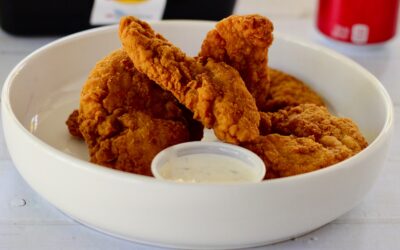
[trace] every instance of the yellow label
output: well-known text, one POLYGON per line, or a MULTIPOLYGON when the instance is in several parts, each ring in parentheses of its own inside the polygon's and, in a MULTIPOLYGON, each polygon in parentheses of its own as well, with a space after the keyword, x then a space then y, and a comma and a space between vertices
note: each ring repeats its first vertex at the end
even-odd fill
POLYGON ((156 20, 161 20, 163 15, 166 3, 167 0, 95 0, 93 6, 90 19, 90 23, 93 25, 104 25, 118 23, 121 17, 131 15, 141 19, 149 21, 156 20))
POLYGON ((146 2, 148 0, 114 0, 114 1, 127 4, 134 4, 146 2))

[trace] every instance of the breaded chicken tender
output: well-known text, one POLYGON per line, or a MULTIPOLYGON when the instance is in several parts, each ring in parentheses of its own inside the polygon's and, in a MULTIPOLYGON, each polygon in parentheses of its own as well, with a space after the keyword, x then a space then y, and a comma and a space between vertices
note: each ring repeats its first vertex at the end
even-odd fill
POLYGON ((263 111, 266 112, 273 112, 286 107, 296 106, 300 104, 304 104, 309 103, 315 104, 319 106, 325 106, 323 99, 313 90, 305 83, 298 79, 288 74, 281 71, 275 69, 269 68, 268 74, 270 78, 270 87, 268 97, 266 100, 263 111))
POLYGON ((321 143, 316 142, 312 136, 308 137, 299 137, 292 135, 282 135, 274 133, 263 136, 260 136, 256 141, 241 145, 257 154, 264 162, 266 166, 266 175, 264 179, 269 179, 278 178, 296 175, 313 171, 323 168, 341 161, 351 156, 352 154, 351 150, 345 147, 329 148, 324 147, 321 143))
POLYGON ((216 24, 215 29, 209 31, 203 42, 199 56, 204 57, 211 58, 218 62, 224 62, 238 70, 248 89, 255 99, 259 110, 265 110, 264 105, 269 93, 268 60, 268 49, 273 40, 273 23, 265 17, 258 15, 247 15, 241 16, 233 15, 222 20, 216 24))
POLYGON ((223 141, 237 144, 241 142, 254 140, 259 134, 258 128, 260 117, 254 99, 247 89, 237 70, 224 63, 215 61, 211 59, 201 59, 197 60, 188 56, 160 35, 155 33, 148 24, 133 17, 125 17, 121 19, 119 33, 123 46, 137 69, 161 86, 172 93, 178 100, 194 113, 194 118, 202 122, 205 127, 214 129, 216 136, 223 141))
POLYGON ((321 143, 326 147, 341 145, 348 148, 355 154, 365 148, 368 144, 355 123, 351 119, 338 117, 330 114, 326 107, 318 106, 314 104, 303 104, 294 107, 290 107, 270 114, 272 127, 271 128, 271 133, 279 133, 283 135, 294 135, 300 137, 306 137, 313 136, 317 142, 321 143))
POLYGON ((238 70, 250 92, 256 100, 257 105, 260 111, 267 112, 273 112, 285 107, 308 103, 312 103, 323 106, 325 105, 321 97, 304 83, 296 78, 279 70, 268 68, 268 49, 273 40, 273 24, 266 18, 259 15, 249 15, 239 16, 233 15, 218 22, 213 30, 209 31, 203 42, 199 56, 203 57, 212 58, 219 62, 224 62, 238 70))
POLYGON ((293 107, 289 107, 272 113, 261 113, 261 126, 262 135, 255 141, 241 145, 262 157, 267 169, 266 179, 284 177, 304 173, 320 169, 344 160, 354 155, 364 149, 368 144, 355 123, 347 118, 340 118, 330 114, 326 108, 312 104, 304 104, 293 107))
POLYGON ((143 74, 137 71, 125 51, 117 50, 96 64, 82 90, 81 94, 79 111, 74 111, 68 120, 67 124, 72 135, 84 138, 89 150, 91 161, 98 164, 129 172, 151 176, 150 165, 152 160, 157 153, 168 146, 188 141, 201 139, 203 128, 201 124, 191 118, 192 114, 185 108, 169 93, 163 90, 143 74))

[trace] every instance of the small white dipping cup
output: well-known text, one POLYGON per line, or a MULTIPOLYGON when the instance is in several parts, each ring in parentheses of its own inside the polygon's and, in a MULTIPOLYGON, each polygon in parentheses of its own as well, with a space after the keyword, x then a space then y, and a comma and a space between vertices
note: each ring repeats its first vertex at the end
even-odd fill
POLYGON ((151 167, 152 173, 156 178, 161 179, 181 182, 202 183, 230 183, 253 182, 258 182, 264 179, 266 171, 264 163, 256 154, 242 147, 230 144, 219 142, 210 142, 194 141, 175 145, 167 148, 158 153, 152 162, 151 167), (246 173, 247 178, 243 179, 225 179, 222 175, 225 173, 236 175, 240 175, 246 173), (232 168, 234 164, 236 168, 232 168), (166 174, 166 172, 174 174, 166 174))

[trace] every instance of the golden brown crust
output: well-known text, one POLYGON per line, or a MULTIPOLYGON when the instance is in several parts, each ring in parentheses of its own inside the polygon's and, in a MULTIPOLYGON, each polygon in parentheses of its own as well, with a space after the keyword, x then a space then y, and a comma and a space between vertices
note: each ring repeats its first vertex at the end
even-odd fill
POLYGON ((272 132, 287 135, 291 134, 300 137, 306 137, 313 136, 317 142, 324 144, 326 147, 335 146, 339 144, 350 149, 354 154, 360 151, 368 145, 368 144, 357 126, 352 120, 345 118, 337 117, 329 113, 326 107, 318 106, 314 104, 303 104, 294 107, 290 107, 270 114, 272 127, 271 128, 272 132))
POLYGON ((243 145, 243 146, 257 154, 264 162, 266 166, 266 174, 265 179, 280 178, 314 171, 336 163, 349 157, 352 155, 350 150, 344 147, 337 148, 336 150, 332 150, 315 141, 313 137, 298 137, 291 135, 270 134, 265 136, 261 136, 255 142, 243 145))
POLYGON ((194 113, 194 118, 202 122, 205 127, 213 128, 218 138, 227 142, 236 143, 253 140, 258 136, 259 114, 254 100, 246 88, 245 84, 236 70, 224 63, 217 63, 212 60, 197 60, 187 56, 179 49, 174 46, 160 35, 156 34, 148 24, 133 17, 126 17, 121 19, 120 26, 120 37, 124 48, 139 71, 145 74, 165 89, 169 91, 183 104, 194 113))
POLYGON ((303 104, 294 107, 290 107, 271 113, 261 113, 261 124, 266 124, 264 129, 260 129, 263 133, 255 142, 241 144, 243 146, 259 155, 263 160, 267 169, 266 179, 276 178, 300 174, 320 169, 331 165, 350 157, 364 149, 368 144, 355 123, 346 118, 340 118, 330 114, 326 108, 312 104, 303 104))
POLYGON ((263 111, 266 112, 273 112, 283 108, 292 106, 296 106, 300 104, 311 103, 321 106, 325 106, 323 99, 313 90, 305 83, 298 79, 288 74, 281 71, 275 69, 269 68, 270 86, 269 94, 266 100, 263 111))
MULTIPOLYGON (((81 92, 80 107, 78 117, 79 130, 88 146, 92 162, 117 169, 145 175, 151 175, 150 164, 153 158, 158 152, 167 147, 182 142, 202 139, 202 126, 191 118, 192 114, 188 114, 185 108, 181 106, 171 94, 163 90, 156 84, 135 69, 127 54, 122 49, 114 52, 96 64, 89 76, 81 92)), ((74 121, 78 113, 74 112, 70 120, 74 121)))
POLYGON ((66 122, 66 124, 71 135, 81 139, 83 139, 83 137, 79 129, 79 120, 78 122, 79 116, 79 112, 78 110, 74 110, 69 116, 66 122))
POLYGON ((215 29, 211 30, 203 42, 199 56, 203 57, 212 58, 219 62, 224 62, 238 70, 248 89, 255 99, 259 109, 264 110, 264 106, 269 90, 268 65, 268 49, 273 40, 273 24, 266 18, 259 15, 252 15, 238 16, 234 15, 224 19, 217 23, 215 29))

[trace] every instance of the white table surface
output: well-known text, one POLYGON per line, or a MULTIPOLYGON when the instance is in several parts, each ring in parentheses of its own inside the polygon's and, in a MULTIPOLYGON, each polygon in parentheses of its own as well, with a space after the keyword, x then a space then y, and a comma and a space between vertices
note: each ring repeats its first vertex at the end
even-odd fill
MULTIPOLYGON (((31 249, 72 249, 76 250, 109 249, 160 249, 154 247, 138 244, 115 238, 86 227, 67 217, 32 190, 21 177, 15 168, 6 149, 1 122, 0 125, 0 250, 31 249)), ((325 226, 307 235, 274 245, 256 248, 260 249, 400 249, 400 123, 396 123, 394 136, 388 157, 385 163, 384 169, 375 185, 361 203, 349 212, 325 226)), ((395 107, 395 120, 400 119, 400 36, 380 48, 357 50, 347 50, 336 44, 327 42, 314 29, 314 18, 315 0, 284 1, 278 0, 239 0, 235 13, 259 13, 269 16, 275 24, 275 30, 311 42, 322 44, 347 55, 365 67, 381 80, 391 96, 395 107)), ((56 39, 58 37, 17 37, 9 35, 0 30, 0 87, 9 72, 18 61, 37 48, 56 39)))

